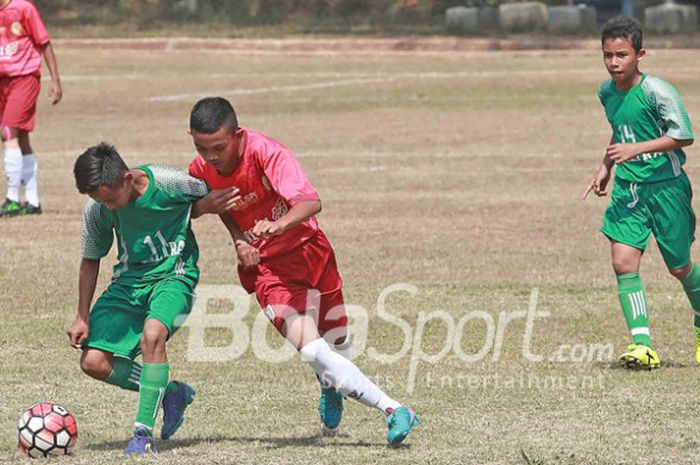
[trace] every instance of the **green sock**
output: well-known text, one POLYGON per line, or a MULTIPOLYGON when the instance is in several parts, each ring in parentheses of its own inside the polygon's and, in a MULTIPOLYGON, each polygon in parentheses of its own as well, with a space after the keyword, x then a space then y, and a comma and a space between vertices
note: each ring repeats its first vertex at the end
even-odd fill
POLYGON ((694 325, 696 329, 696 333, 700 327, 700 269, 697 265, 693 264, 692 268, 689 274, 681 280, 682 285, 690 303, 694 313, 694 325))
POLYGON ((144 428, 151 433, 154 427, 158 409, 168 385, 169 375, 169 364, 167 363, 144 363, 141 374, 140 385, 140 391, 138 409, 135 426, 144 428))
POLYGON ((647 305, 643 287, 638 273, 630 273, 617 276, 618 286, 618 294, 625 318, 626 322, 635 344, 642 345, 652 348, 647 313, 647 305))
POLYGON ((139 384, 142 368, 139 364, 130 359, 117 356, 113 356, 113 368, 111 373, 105 381, 110 384, 120 387, 123 389, 139 392, 139 384))

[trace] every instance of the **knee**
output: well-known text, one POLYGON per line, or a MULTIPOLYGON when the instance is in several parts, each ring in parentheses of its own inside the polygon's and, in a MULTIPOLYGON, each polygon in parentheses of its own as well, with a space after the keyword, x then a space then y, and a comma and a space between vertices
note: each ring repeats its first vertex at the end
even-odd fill
POLYGON ((638 271, 637 266, 637 261, 628 257, 624 256, 617 256, 612 258, 612 265, 614 270, 617 275, 635 273, 638 271))
POLYGON ((673 269, 669 269, 669 273, 676 278, 676 279, 681 280, 687 276, 690 272, 692 269, 692 263, 689 263, 689 264, 682 268, 673 269))
POLYGON ((11 146, 17 146, 19 143, 18 138, 19 134, 17 129, 5 126, 3 126, 0 133, 3 141, 6 145, 11 146))
POLYGON ((154 326, 152 327, 146 327, 143 332, 140 342, 140 347, 143 354, 151 354, 164 349, 168 334, 167 329, 163 326, 154 326))
POLYGON ((111 373, 111 364, 109 360, 101 354, 93 354, 89 352, 85 352, 81 358, 80 366, 83 372, 94 379, 103 380, 107 379, 111 373))

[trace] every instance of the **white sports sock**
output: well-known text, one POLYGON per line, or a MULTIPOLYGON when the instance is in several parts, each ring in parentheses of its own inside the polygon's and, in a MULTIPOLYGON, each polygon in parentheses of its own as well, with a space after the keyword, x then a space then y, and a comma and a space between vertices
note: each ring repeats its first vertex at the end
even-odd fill
POLYGON ((19 202, 19 195, 21 182, 22 164, 22 153, 19 147, 13 148, 5 148, 4 153, 5 171, 7 178, 7 198, 15 202, 19 202))
POLYGON ((386 414, 402 405, 388 396, 361 372, 359 368, 350 361, 332 350, 323 338, 319 338, 304 346, 300 351, 301 358, 313 368, 322 383, 328 384, 344 394, 368 406, 377 408, 386 414))
POLYGON ((38 166, 37 157, 33 154, 27 154, 22 156, 22 166, 21 183, 25 188, 25 200, 30 204, 34 206, 39 206, 38 182, 37 181, 38 166))

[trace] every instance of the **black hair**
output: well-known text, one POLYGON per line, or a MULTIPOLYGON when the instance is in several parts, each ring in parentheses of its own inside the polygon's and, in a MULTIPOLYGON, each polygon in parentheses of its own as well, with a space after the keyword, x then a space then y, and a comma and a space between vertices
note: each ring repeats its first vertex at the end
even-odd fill
POLYGON ((190 118, 190 130, 196 132, 207 134, 211 134, 216 132, 224 126, 231 132, 235 132, 238 128, 238 120, 234 109, 229 101, 221 97, 207 97, 196 102, 191 111, 190 118))
POLYGON ((601 31, 601 45, 608 39, 613 39, 624 38, 629 39, 636 53, 642 49, 643 35, 641 23, 636 18, 624 16, 616 16, 605 23, 601 31))
POLYGON ((74 174, 78 191, 83 194, 95 192, 100 186, 104 186, 112 188, 119 186, 123 179, 124 174, 129 170, 127 166, 113 145, 102 142, 98 145, 90 147, 82 154, 77 159, 74 166, 74 174))

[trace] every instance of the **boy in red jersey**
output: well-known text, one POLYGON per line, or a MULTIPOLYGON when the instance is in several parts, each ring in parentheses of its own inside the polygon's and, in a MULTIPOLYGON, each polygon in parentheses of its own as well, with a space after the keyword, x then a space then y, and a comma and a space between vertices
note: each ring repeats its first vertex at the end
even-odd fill
POLYGON ((43 55, 51 76, 51 87, 49 98, 52 104, 58 103, 63 95, 56 61, 49 35, 35 6, 29 0, 0 0, 0 122, 4 147, 4 161, 7 180, 7 196, 0 209, 0 217, 8 217, 25 214, 41 214, 37 181, 37 160, 30 145, 29 134, 34 128, 36 103, 40 88, 41 61, 43 55), (20 204, 20 185, 25 187, 25 202, 20 204))
POLYGON ((238 189, 241 199, 236 206, 220 215, 234 241, 239 261, 238 271, 241 283, 250 294, 254 292, 266 315, 282 335, 299 351, 301 358, 311 366, 321 383, 320 416, 325 427, 333 431, 341 422, 343 394, 380 410, 387 416, 388 432, 387 439, 391 445, 399 445, 419 421, 413 410, 390 398, 350 361, 350 342, 342 292, 342 281, 337 269, 334 252, 324 233, 319 229, 315 216, 322 209, 319 196, 306 177, 295 155, 280 143, 262 134, 239 127, 235 111, 227 100, 217 97, 202 99, 195 104, 190 114, 190 130, 198 155, 190 162, 190 175, 206 181, 211 189, 238 189))

